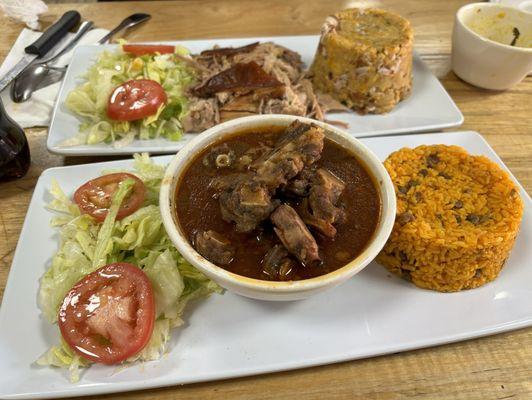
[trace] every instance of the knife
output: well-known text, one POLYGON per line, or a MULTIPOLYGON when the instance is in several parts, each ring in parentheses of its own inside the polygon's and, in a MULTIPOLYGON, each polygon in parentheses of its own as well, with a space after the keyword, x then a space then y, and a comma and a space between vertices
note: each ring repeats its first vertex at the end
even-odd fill
POLYGON ((42 57, 64 37, 70 29, 79 23, 81 18, 80 14, 76 11, 71 10, 67 12, 55 23, 51 26, 33 43, 25 48, 25 54, 22 58, 0 81, 0 92, 29 65, 36 59, 42 57))

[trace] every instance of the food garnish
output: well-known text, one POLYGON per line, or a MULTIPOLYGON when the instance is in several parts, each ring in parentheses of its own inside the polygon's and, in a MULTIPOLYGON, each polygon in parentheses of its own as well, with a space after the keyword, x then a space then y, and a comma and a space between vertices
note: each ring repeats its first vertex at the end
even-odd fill
POLYGON ((104 51, 84 76, 85 82, 70 92, 66 99, 65 106, 81 120, 80 133, 62 143, 63 147, 86 144, 109 143, 116 147, 122 147, 129 144, 135 139, 149 139, 162 137, 175 141, 182 137, 183 131, 181 119, 188 111, 187 88, 196 81, 194 69, 190 66, 189 53, 184 47, 177 46, 170 52, 160 46, 129 45, 129 51, 104 51), (141 104, 146 101, 146 105, 141 104))
POLYGON ((142 206, 146 196, 146 189, 144 184, 139 178, 132 174, 128 173, 116 173, 112 174, 107 174, 89 181, 78 188, 74 195, 74 200, 82 212, 90 215, 98 221, 104 221, 111 206, 112 199, 121 184, 127 179, 132 180, 134 184, 130 192, 120 206, 116 219, 120 220, 136 211, 142 206))
MULTIPOLYGON (((184 260, 172 244, 164 228, 158 205, 159 190, 165 167, 153 163, 147 155, 134 155, 134 171, 115 172, 92 180, 81 186, 77 193, 84 193, 83 197, 95 206, 83 209, 65 195, 55 181, 50 190, 54 199, 47 207, 56 213, 51 225, 59 228, 60 245, 41 281, 38 295, 39 305, 46 320, 51 323, 58 322, 59 309, 65 320, 60 323, 65 340, 54 346, 36 362, 41 365, 69 368, 72 382, 79 380, 79 367, 87 367, 94 361, 109 363, 157 360, 166 350, 172 329, 182 324, 181 315, 189 300, 221 291, 220 287, 184 260), (81 301, 91 291, 98 297, 105 313, 81 315, 81 320, 72 321, 69 316, 74 308, 69 305, 77 292, 81 301), (144 303, 136 297, 150 291, 143 277, 148 279, 153 294, 154 312, 149 301, 144 303), (87 350, 98 357, 81 354, 80 343, 91 344, 87 350), (120 279, 103 282, 111 268, 120 279), (133 309, 140 310, 147 318, 131 318, 133 309), (148 323, 153 317, 153 330, 145 344, 147 331, 152 331, 148 323), (96 337, 105 345, 98 349, 96 337), (121 308, 120 312, 114 309, 115 304, 121 308)), ((95 306, 97 298, 93 296, 91 306, 95 306)))
POLYGON ((136 354, 144 348, 150 339, 153 331, 155 315, 155 305, 152 287, 147 275, 137 266, 123 262, 109 264, 87 275, 75 285, 67 294, 59 311, 58 324, 63 338, 70 347, 81 356, 91 361, 106 364, 117 364, 136 354))
POLYGON ((175 46, 169 45, 160 45, 138 44, 123 44, 122 48, 124 52, 132 54, 138 57, 149 54, 171 54, 175 52, 175 46))
POLYGON ((136 121, 157 114, 159 108, 164 107, 167 101, 167 97, 163 88, 158 82, 148 79, 129 80, 115 88, 111 94, 109 100, 107 107, 107 115, 111 120, 120 121, 136 121))

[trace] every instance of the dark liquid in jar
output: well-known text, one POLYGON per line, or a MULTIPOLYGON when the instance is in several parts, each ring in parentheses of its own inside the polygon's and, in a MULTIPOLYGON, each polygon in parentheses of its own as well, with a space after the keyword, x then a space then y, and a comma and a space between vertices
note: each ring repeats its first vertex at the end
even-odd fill
POLYGON ((0 101, 0 181, 6 181, 20 178, 25 175, 28 170, 30 163, 30 153, 28 143, 23 130, 13 121, 8 117, 0 101))

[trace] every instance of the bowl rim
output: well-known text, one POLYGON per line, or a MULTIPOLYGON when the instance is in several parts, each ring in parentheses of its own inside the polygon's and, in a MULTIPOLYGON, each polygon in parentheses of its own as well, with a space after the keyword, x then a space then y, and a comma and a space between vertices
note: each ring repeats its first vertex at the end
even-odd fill
POLYGON ((485 37, 472 30, 469 26, 467 26, 463 20, 463 15, 465 12, 477 7, 482 8, 496 8, 525 15, 532 19, 532 13, 526 10, 498 3, 482 2, 477 2, 475 3, 471 3, 464 5, 457 10, 455 17, 456 23, 458 24, 475 37, 488 44, 504 49, 512 51, 527 53, 532 53, 532 48, 529 47, 513 46, 501 43, 485 37))
POLYGON ((217 125, 201 133, 185 145, 174 157, 166 169, 161 185, 159 203, 164 227, 174 245, 183 257, 197 268, 215 280, 219 279, 224 282, 229 282, 240 287, 263 292, 290 293, 310 291, 342 281, 357 273, 373 260, 384 246, 392 230, 395 219, 396 209, 396 200, 394 186, 383 164, 371 150, 361 142, 345 131, 329 124, 304 117, 274 114, 249 116, 235 119, 217 125), (185 167, 196 155, 198 147, 203 144, 206 146, 236 132, 263 125, 287 125, 296 119, 309 123, 314 123, 338 135, 363 154, 368 160, 363 160, 378 187, 381 198, 381 217, 374 235, 362 253, 341 268, 323 275, 308 279, 293 281, 268 281, 251 278, 236 274, 214 264, 204 258, 195 250, 181 231, 176 220, 173 216, 173 184, 181 175, 175 176, 175 171, 181 167, 181 174, 185 167))

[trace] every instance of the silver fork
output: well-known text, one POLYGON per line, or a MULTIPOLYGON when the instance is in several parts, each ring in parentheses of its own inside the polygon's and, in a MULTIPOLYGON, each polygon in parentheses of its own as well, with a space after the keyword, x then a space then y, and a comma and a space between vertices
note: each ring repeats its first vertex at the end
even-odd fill
MULTIPOLYGON (((152 17, 148 14, 141 13, 137 13, 131 15, 125 19, 117 26, 106 35, 96 42, 96 44, 104 44, 111 40, 114 35, 123 30, 127 30, 137 25, 150 19, 152 17)), ((69 65, 67 65, 60 67, 48 66, 49 69, 59 72, 65 72, 69 65)))

